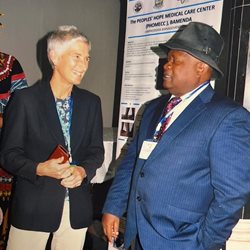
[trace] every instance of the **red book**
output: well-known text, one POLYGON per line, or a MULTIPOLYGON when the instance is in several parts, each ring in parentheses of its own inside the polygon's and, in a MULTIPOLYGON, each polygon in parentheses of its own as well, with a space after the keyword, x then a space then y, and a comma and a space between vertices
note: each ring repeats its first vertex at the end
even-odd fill
POLYGON ((57 145, 55 149, 50 156, 49 159, 55 159, 59 158, 63 156, 64 158, 63 162, 61 163, 64 163, 68 161, 70 156, 68 152, 63 146, 59 145, 57 145))

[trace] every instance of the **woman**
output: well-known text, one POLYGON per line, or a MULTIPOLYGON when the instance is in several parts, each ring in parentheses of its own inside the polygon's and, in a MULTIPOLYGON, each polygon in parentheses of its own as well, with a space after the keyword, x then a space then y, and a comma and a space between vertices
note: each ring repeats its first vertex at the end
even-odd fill
POLYGON ((52 33, 48 40, 48 57, 53 69, 52 77, 49 82, 42 81, 24 90, 15 93, 6 111, 6 118, 1 145, 1 163, 9 171, 16 176, 17 180, 12 207, 12 220, 7 249, 44 250, 50 233, 53 233, 51 249, 82 249, 84 243, 86 231, 92 220, 92 210, 90 186, 90 180, 94 177, 96 170, 102 164, 104 151, 103 147, 101 103, 99 97, 87 91, 77 87, 88 69, 89 61, 90 41, 75 26, 61 26, 52 33), (70 155, 69 159, 65 163, 63 157, 50 159, 51 154, 58 145, 65 147, 70 155))

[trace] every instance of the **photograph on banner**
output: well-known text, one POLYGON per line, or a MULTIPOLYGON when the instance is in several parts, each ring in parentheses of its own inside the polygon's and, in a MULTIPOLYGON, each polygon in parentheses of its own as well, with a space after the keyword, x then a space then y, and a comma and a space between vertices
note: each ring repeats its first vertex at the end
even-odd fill
POLYGON ((128 106, 121 106, 121 115, 120 119, 123 120, 127 120, 134 121, 135 117, 135 115, 136 107, 128 106))
POLYGON ((121 151, 126 148, 125 144, 129 144, 136 130, 135 125, 131 132, 131 125, 129 119, 125 120, 127 108, 136 106, 137 108, 133 111, 134 121, 138 125, 141 115, 137 116, 137 113, 141 106, 151 100, 160 96, 166 92, 162 90, 162 72, 161 68, 165 61, 166 54, 157 53, 156 49, 159 43, 164 43, 177 31, 179 27, 193 21, 204 22, 214 27, 219 33, 220 27, 223 4, 223 0, 206 1, 192 0, 181 0, 169 1, 149 0, 127 1, 127 10, 126 31, 124 53, 124 58, 121 93, 119 122, 118 127, 116 159, 120 156, 121 151))

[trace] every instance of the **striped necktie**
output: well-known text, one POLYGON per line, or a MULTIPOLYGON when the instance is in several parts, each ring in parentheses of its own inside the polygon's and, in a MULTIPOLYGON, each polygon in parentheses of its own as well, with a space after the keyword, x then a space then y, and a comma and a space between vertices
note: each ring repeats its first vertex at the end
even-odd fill
MULTIPOLYGON (((164 110, 162 117, 163 117, 173 109, 176 105, 180 103, 182 99, 179 97, 175 97, 171 98, 171 100, 169 100, 164 110)), ((167 127, 167 126, 169 123, 171 119, 173 113, 169 115, 162 124, 158 133, 157 134, 156 139, 157 141, 160 140, 167 127)))

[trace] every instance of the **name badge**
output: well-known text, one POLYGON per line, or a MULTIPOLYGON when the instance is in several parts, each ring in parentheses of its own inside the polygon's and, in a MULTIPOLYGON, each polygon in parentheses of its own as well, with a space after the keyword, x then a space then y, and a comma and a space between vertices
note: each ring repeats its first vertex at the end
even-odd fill
POLYGON ((157 144, 157 142, 149 141, 144 141, 141 148, 139 156, 140 159, 144 159, 144 160, 148 159, 149 156, 156 146, 157 144))

